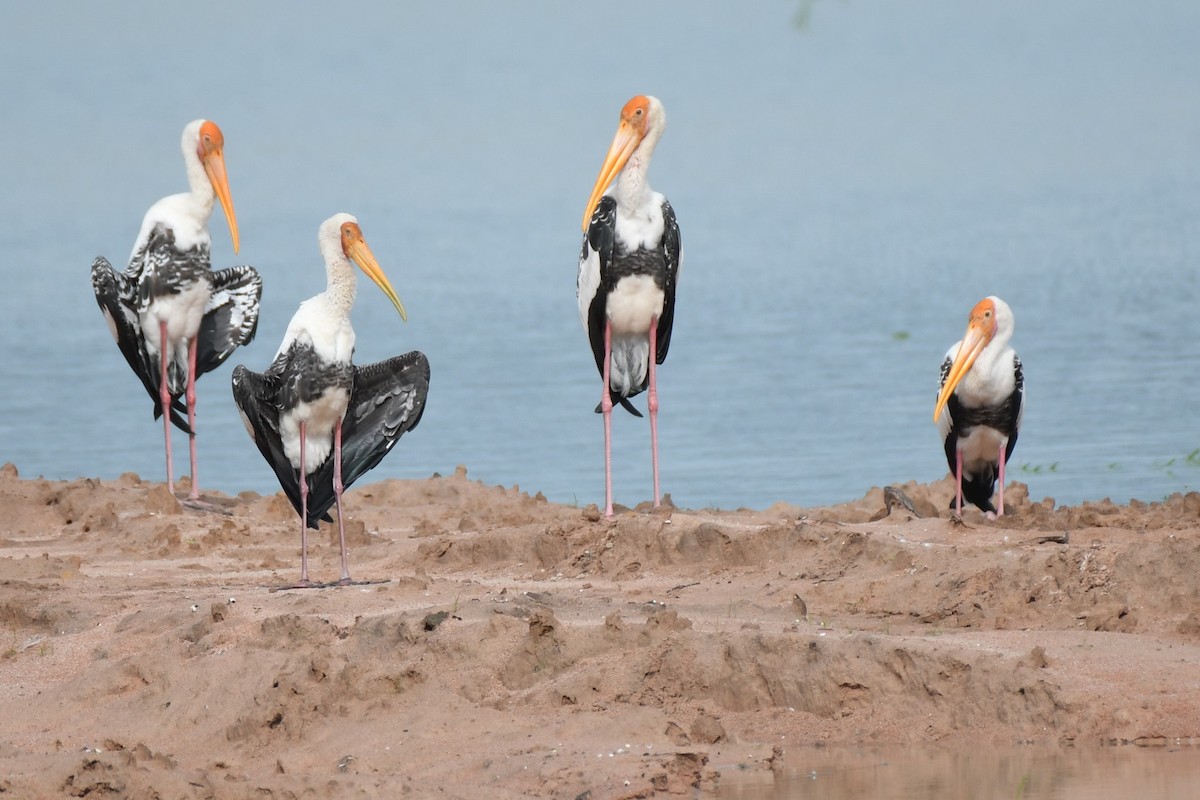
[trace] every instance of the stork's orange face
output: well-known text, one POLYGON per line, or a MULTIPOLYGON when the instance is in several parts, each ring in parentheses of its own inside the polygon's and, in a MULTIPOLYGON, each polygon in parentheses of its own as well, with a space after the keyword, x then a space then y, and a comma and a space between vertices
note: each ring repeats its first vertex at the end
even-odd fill
POLYGON ((980 354, 992 340, 997 330, 997 311, 991 298, 986 298, 974 306, 970 314, 968 326, 960 345, 954 362, 937 398, 933 419, 937 421, 945 405, 963 378, 969 371, 980 354))
POLYGON ((239 235, 223 157, 224 138, 221 130, 214 122, 206 120, 201 124, 197 148, 197 154, 221 205, 230 227, 233 246, 235 253, 239 251, 239 235))
POLYGON ((617 132, 611 144, 593 188, 583 215, 582 228, 586 232, 590 220, 600 199, 645 137, 647 131, 650 111, 650 99, 639 94, 627 102, 622 110, 617 132))
POLYGON ((388 297, 397 309, 402 319, 407 321, 406 312, 399 298, 366 242, 359 225, 354 222, 344 222, 340 230, 342 250, 388 297))

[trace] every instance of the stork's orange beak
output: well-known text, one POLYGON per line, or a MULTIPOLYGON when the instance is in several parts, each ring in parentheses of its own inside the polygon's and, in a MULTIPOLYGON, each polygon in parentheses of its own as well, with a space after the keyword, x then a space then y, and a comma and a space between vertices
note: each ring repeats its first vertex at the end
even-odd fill
POLYGON ((399 312, 402 320, 407 321, 407 315, 402 303, 363 237, 360 226, 352 222, 345 222, 341 229, 341 239, 344 252, 387 296, 399 312))
POLYGON ((606 156, 589 198, 582 221, 582 229, 586 233, 591 218, 600 199, 626 164, 632 154, 641 143, 646 134, 650 107, 650 98, 643 95, 638 95, 628 101, 622 109, 619 127, 606 156))
POLYGON ((996 316, 993 304, 988 298, 975 305, 970 316, 968 326, 948 375, 942 386, 936 401, 933 418, 936 423, 949 399, 961 381, 969 371, 984 348, 991 342, 996 330, 996 316))
POLYGON ((223 154, 224 141, 222 132, 216 124, 206 120, 201 127, 197 153, 225 214, 231 233, 234 252, 239 251, 239 236, 235 214, 227 177, 223 154))
POLYGON ((582 221, 582 230, 586 232, 591 218, 600 199, 641 142, 642 136, 627 119, 622 119, 604 161, 589 198, 582 221))

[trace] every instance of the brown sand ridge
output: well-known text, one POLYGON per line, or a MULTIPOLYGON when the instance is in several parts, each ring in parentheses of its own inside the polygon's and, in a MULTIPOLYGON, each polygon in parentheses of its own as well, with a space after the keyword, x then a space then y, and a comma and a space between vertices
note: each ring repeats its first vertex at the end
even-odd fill
MULTIPOLYGON (((190 510, 158 484, 127 475, 116 481, 21 479, 9 464, 0 473, 0 796, 228 798, 359 797, 628 798, 710 791, 727 770, 768 770, 779 754, 817 742, 943 745, 1028 742, 1086 745, 1195 741, 1200 728, 1200 494, 1176 495, 1161 503, 1094 503, 1068 508, 1028 501, 1021 483, 1008 488, 1009 517, 990 523, 972 510, 960 525, 948 518, 949 482, 901 485, 920 517, 898 506, 886 515, 883 489, 847 505, 805 509, 779 504, 764 511, 625 510, 609 523, 596 512, 456 476, 358 486, 347 494, 352 575, 387 582, 322 590, 269 591, 298 576, 299 545, 294 513, 281 495, 206 496, 229 514, 190 510)), ((313 579, 337 578, 336 526, 326 525, 312 537, 313 579)))

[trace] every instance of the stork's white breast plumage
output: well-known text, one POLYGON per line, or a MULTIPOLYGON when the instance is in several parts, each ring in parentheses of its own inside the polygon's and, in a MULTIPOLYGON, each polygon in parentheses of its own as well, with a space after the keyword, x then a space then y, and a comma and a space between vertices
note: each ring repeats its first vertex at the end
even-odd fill
MULTIPOLYGON (((1010 397, 1016 388, 1015 350, 1007 348, 985 363, 983 354, 957 385, 954 393, 961 404, 969 408, 977 408, 995 405, 1010 397)), ((1004 446, 1010 438, 1007 434, 988 425, 975 425, 959 436, 956 445, 962 452, 964 465, 972 473, 981 462, 995 462, 998 449, 1004 446)), ((952 424, 949 408, 942 410, 938 420, 939 436, 944 440, 949 433, 952 424)), ((950 348, 944 357, 953 362, 957 359, 961 341, 950 348)), ((1020 428, 1024 410, 1023 403, 1018 412, 1016 427, 1020 428)))
MULTIPOLYGON (((145 247, 155 226, 160 224, 172 231, 176 249, 186 251, 201 246, 211 248, 211 236, 208 225, 214 205, 215 194, 208 182, 201 182, 194 191, 167 196, 154 203, 146 213, 131 253, 131 260, 145 247)), ((199 160, 193 155, 191 159, 184 158, 188 163, 189 179, 194 161, 203 178, 203 170, 199 165, 199 160)), ((185 147, 184 152, 188 153, 189 149, 185 147)))
POLYGON ((650 276, 641 275, 623 277, 617 283, 607 302, 607 312, 612 325, 613 336, 627 334, 645 334, 653 318, 661 316, 665 296, 663 291, 650 276))
POLYGON ((302 302, 289 324, 276 358, 295 343, 310 346, 322 360, 331 363, 350 363, 352 359, 356 338, 348 313, 342 313, 323 293, 302 302))

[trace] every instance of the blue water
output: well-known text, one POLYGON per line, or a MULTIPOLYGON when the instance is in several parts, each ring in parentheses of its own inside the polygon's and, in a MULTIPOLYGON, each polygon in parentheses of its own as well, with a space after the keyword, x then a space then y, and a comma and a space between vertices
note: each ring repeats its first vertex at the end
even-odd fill
MULTIPOLYGON (((1192 2, 795 2, 657 3, 354 3, 321 13, 284 3, 9 4, 0 49, 0 244, 3 254, 0 456, 29 476, 163 476, 161 433, 144 392, 113 345, 90 291, 89 265, 99 253, 123 264, 148 205, 186 186, 177 142, 184 123, 203 115, 221 124, 243 247, 236 257, 219 212, 212 221, 215 266, 254 263, 266 282, 258 339, 200 384, 200 484, 230 492, 278 488, 235 414, 228 382, 233 363, 266 368, 298 303, 325 286, 315 229, 332 212, 353 212, 411 314, 406 326, 375 287, 362 280, 355 315, 360 363, 420 348, 433 364, 427 416, 365 481, 469 468, 470 476, 577 503, 602 501, 602 426, 592 411, 601 390, 573 297, 582 207, 627 98, 649 92, 663 100, 670 120, 649 176, 679 213, 685 253, 671 354, 660 374, 663 488, 682 506, 763 507, 779 499, 808 506, 854 499, 875 484, 942 478, 946 468, 931 416, 939 364, 977 299, 996 293, 1013 306, 1027 383, 1027 413, 1010 476, 1059 501, 1150 499, 1200 487, 1200 335, 1200 47, 1200 6, 1192 2)), ((616 501, 632 504, 650 497, 648 424, 621 414, 614 422, 616 501)))

